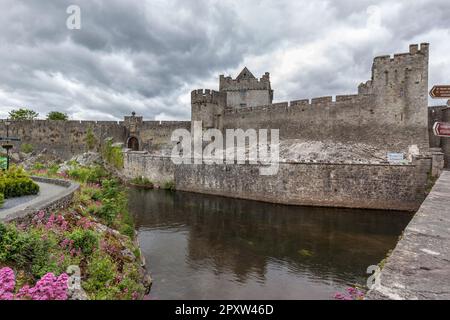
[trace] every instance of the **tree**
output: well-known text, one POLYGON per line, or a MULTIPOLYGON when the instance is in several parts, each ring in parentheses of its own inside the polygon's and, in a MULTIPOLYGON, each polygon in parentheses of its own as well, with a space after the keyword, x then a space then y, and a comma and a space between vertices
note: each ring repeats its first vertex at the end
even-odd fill
POLYGON ((47 118, 49 120, 54 120, 67 121, 68 119, 68 117, 66 113, 64 113, 56 111, 50 111, 52 112, 48 113, 47 118))
POLYGON ((17 110, 13 110, 9 112, 9 118, 12 120, 33 120, 39 116, 39 113, 36 112, 32 110, 24 108, 21 108, 17 110))

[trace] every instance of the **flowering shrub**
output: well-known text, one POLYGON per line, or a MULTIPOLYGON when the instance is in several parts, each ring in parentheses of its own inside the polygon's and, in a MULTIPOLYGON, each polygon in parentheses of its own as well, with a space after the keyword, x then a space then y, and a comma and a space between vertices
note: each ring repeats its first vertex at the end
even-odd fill
POLYGON ((98 246, 98 240, 97 236, 94 232, 90 230, 80 229, 75 229, 68 237, 72 242, 73 248, 76 250, 80 250, 83 254, 88 255, 92 254, 96 250, 98 246))
POLYGON ((15 276, 13 270, 9 268, 0 269, 0 300, 67 300, 68 296, 67 294, 68 288, 68 275, 64 273, 57 277, 52 273, 48 273, 38 281, 34 287, 31 287, 27 285, 21 288, 17 294, 14 294, 15 284, 15 276))
POLYGON ((364 292, 360 291, 358 288, 350 287, 348 288, 347 288, 345 293, 336 293, 334 297, 337 300, 363 300, 364 298, 364 292))
POLYGON ((14 296, 13 293, 12 293, 15 287, 15 276, 13 271, 9 268, 2 268, 4 269, 0 269, 0 300, 13 300, 14 296))
POLYGON ((19 290, 19 292, 15 297, 21 299, 34 300, 67 300, 68 296, 67 294, 68 288, 68 275, 64 273, 57 277, 52 273, 47 273, 42 279, 38 281, 34 287, 25 286, 19 290))
POLYGON ((103 173, 99 170, 95 172, 87 174, 88 183, 81 182, 81 189, 76 193, 72 205, 58 212, 47 213, 43 211, 35 215, 30 223, 26 222, 19 225, 12 223, 4 224, 0 223, 0 266, 14 266, 17 274, 8 269, 2 271, 0 283, 0 299, 66 299, 66 276, 63 272, 71 265, 79 266, 82 279, 81 285, 90 299, 138 299, 144 295, 145 289, 142 283, 143 277, 139 259, 139 251, 134 243, 134 231, 133 220, 127 209, 127 196, 116 180, 98 179, 103 173), (35 287, 27 286, 21 288, 24 283, 35 283, 35 287), (108 228, 101 224, 108 224, 108 228))

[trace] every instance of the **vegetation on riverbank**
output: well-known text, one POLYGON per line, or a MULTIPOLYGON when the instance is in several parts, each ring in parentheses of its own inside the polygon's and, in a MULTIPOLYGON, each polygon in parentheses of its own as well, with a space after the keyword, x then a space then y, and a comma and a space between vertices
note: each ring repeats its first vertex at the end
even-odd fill
MULTIPOLYGON (((127 209, 127 198, 119 183, 100 167, 74 167, 66 172, 59 173, 53 168, 36 168, 31 174, 37 175, 72 179, 78 181, 81 187, 75 196, 71 206, 58 212, 45 213, 40 211, 29 223, 20 223, 0 224, 0 267, 10 267, 15 275, 14 291, 6 296, 21 299, 33 299, 33 296, 20 296, 20 290, 26 284, 31 286, 43 279, 50 279, 53 274, 56 278, 64 274, 69 266, 78 266, 81 271, 81 286, 90 299, 138 299, 144 296, 146 289, 143 283, 145 275, 141 267, 139 248, 135 242, 133 221, 127 209)), ((5 268, 7 277, 11 283, 11 272, 5 268)))
POLYGON ((155 186, 153 182, 150 179, 140 176, 131 180, 130 184, 134 186, 142 188, 153 189, 155 186))

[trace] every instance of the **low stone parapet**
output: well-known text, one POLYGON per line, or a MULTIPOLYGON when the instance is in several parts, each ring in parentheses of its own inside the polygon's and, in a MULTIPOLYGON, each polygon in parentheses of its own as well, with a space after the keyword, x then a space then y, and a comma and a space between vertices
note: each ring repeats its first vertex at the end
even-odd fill
POLYGON ((450 272, 450 171, 444 171, 412 220, 405 230, 401 239, 385 264, 380 276, 380 282, 367 294, 367 299, 374 300, 401 300, 405 299, 412 300, 450 299, 450 282, 449 278, 450 272))

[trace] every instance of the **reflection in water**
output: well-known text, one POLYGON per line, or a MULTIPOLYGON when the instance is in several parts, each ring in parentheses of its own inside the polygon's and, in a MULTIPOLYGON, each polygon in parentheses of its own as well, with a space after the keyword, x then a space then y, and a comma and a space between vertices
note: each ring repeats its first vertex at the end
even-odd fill
POLYGON ((155 190, 149 191, 131 189, 130 194, 130 209, 135 217, 141 246, 154 280, 152 295, 160 299, 330 299, 335 292, 355 283, 366 284, 366 268, 381 261, 389 250, 394 247, 399 236, 411 218, 412 214, 395 212, 302 207, 278 205, 189 193, 155 190))

